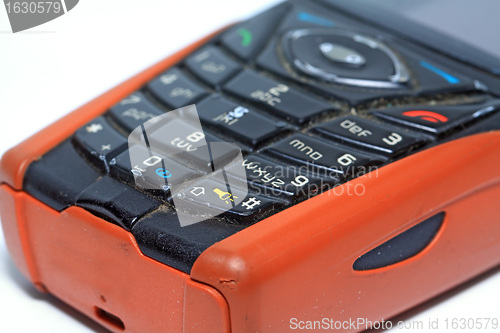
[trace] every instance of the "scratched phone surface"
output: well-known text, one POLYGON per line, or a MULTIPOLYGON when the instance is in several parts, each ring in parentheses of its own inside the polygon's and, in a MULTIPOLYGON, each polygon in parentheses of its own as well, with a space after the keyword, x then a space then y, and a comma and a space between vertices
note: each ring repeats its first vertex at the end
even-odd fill
POLYGON ((314 3, 302 3, 297 1, 282 4, 228 29, 112 107, 104 114, 84 125, 69 138, 30 165, 25 176, 24 188, 27 192, 59 212, 74 204, 132 232, 144 254, 185 272, 189 272, 195 260, 209 246, 268 217, 292 206, 409 155, 453 139, 499 127, 498 102, 477 78, 452 69, 452 61, 414 45, 410 47, 393 35, 314 3))

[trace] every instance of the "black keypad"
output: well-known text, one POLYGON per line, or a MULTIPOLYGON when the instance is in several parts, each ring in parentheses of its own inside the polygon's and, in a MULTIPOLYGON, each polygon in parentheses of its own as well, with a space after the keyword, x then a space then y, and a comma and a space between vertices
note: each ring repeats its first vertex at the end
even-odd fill
POLYGON ((140 92, 135 92, 121 101, 110 109, 109 114, 113 120, 123 129, 127 132, 130 132, 142 124, 147 121, 154 121, 155 118, 163 114, 163 111, 156 106, 144 96, 144 94, 140 92))
POLYGON ((274 121, 257 112, 252 108, 247 108, 232 102, 218 95, 214 95, 198 104, 197 107, 200 118, 203 122, 212 126, 232 137, 236 137, 241 141, 253 147, 257 146, 264 141, 277 135, 286 128, 286 124, 282 121, 274 121))
POLYGON ((390 33, 357 21, 318 3, 296 1, 285 3, 228 29, 138 89, 78 130, 66 140, 30 164, 24 177, 24 190, 38 200, 59 211, 76 205, 131 232, 143 254, 188 274, 200 254, 210 246, 272 215, 348 181, 433 146, 470 135, 500 129, 500 103, 480 82, 486 82, 491 88, 493 80, 471 68, 460 70, 455 62, 398 39, 390 33), (194 108, 184 108, 179 113, 171 110, 196 104, 199 120, 195 117, 194 108), (359 85, 359 79, 377 81, 359 85), (350 79, 346 82, 337 81, 339 76, 350 79), (417 98, 423 105, 410 104, 417 98), (380 81, 391 83, 380 87, 380 81))
POLYGON ((151 212, 160 206, 160 202, 149 197, 139 192, 135 189, 120 182, 107 177, 103 177, 83 191, 78 197, 75 204, 92 212, 98 216, 104 217, 108 220, 129 230, 138 219, 148 213, 151 212))
POLYGON ((359 168, 372 166, 380 164, 385 160, 383 158, 370 155, 355 151, 348 147, 327 143, 303 134, 296 134, 277 143, 268 148, 264 152, 287 163, 306 166, 310 170, 334 178, 340 176, 344 176, 348 177, 351 173, 357 173, 359 168))
MULTIPOLYGON (((285 163, 279 164, 255 155, 250 155, 245 157, 241 164, 245 169, 248 182, 251 191, 273 197, 283 197, 290 200, 294 200, 298 198, 312 196, 318 193, 326 187, 336 184, 338 180, 337 178, 320 178, 308 172, 307 168, 303 168, 285 163)), ((236 166, 233 165, 226 168, 227 175, 230 177, 238 177, 236 166)))
POLYGON ((187 67, 191 71, 202 80, 213 86, 218 86, 226 81, 237 73, 242 68, 238 63, 227 56, 219 49, 214 46, 208 46, 190 56, 185 63, 187 67))
POLYGON ((179 68, 174 68, 167 71, 149 83, 148 87, 152 94, 167 106, 173 109, 177 109, 195 103, 209 93, 201 86, 190 79, 179 68))
POLYGON ((127 147, 127 140, 110 126, 103 117, 98 117, 75 132, 74 139, 77 145, 85 151, 89 158, 102 162, 107 169, 107 164, 110 159, 127 147))
POLYGON ((440 135, 458 126, 462 126, 475 119, 489 114, 499 109, 499 101, 493 102, 487 102, 479 104, 461 105, 449 105, 417 106, 379 110, 372 111, 373 114, 379 118, 433 134, 440 135))
POLYGON ((307 94, 299 91, 285 84, 262 76, 250 71, 245 71, 226 84, 225 89, 228 93, 233 94, 239 97, 253 102, 266 108, 271 109, 276 116, 281 116, 292 122, 301 124, 314 117, 333 109, 333 106, 325 102, 307 94))
POLYGON ((362 118, 351 116, 339 118, 321 125, 314 128, 313 132, 343 143, 354 145, 359 147, 372 150, 378 153, 382 153, 391 156, 399 154, 423 143, 425 139, 408 133, 401 129, 397 129, 387 126, 383 126, 371 121, 363 120, 362 118))
POLYGON ((288 5, 283 5, 267 11, 252 19, 237 25, 223 34, 221 38, 221 44, 241 59, 246 60, 250 59, 263 47, 266 42, 272 35, 274 30, 279 23, 281 18, 286 12, 288 5))

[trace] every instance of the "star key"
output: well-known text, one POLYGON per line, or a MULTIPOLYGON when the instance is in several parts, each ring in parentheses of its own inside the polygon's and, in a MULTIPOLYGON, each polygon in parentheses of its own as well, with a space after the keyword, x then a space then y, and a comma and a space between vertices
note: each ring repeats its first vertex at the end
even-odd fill
POLYGON ((103 126, 101 124, 97 123, 94 123, 86 127, 86 131, 89 133, 96 133, 102 130, 103 130, 103 126))
POLYGON ((93 161, 105 170, 109 170, 109 162, 127 147, 127 139, 113 129, 103 117, 98 117, 92 122, 82 127, 76 131, 73 141, 88 158, 93 161))

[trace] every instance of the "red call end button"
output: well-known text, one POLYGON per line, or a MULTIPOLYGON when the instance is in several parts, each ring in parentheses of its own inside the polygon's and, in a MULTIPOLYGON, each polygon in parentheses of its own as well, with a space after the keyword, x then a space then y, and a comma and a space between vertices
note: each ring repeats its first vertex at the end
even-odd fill
POLYGON ((490 101, 481 103, 464 105, 447 105, 425 106, 418 106, 413 109, 403 108, 398 108, 378 110, 371 111, 372 114, 379 118, 395 123, 433 134, 440 135, 458 126, 462 126, 473 120, 491 113, 499 109, 500 101, 490 101))

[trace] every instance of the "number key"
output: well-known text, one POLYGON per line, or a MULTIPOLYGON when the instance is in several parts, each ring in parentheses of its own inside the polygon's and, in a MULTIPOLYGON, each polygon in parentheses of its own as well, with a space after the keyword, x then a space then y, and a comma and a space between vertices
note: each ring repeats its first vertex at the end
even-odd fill
POLYGON ((385 155, 393 156, 404 152, 413 147, 423 143, 426 140, 421 136, 417 136, 401 129, 397 129, 385 126, 353 116, 348 116, 339 118, 314 128, 313 132, 340 142, 376 151, 385 155))
POLYGON ((148 86, 153 95, 159 99, 168 106, 175 109, 195 103, 208 93, 202 87, 191 80, 180 70, 178 68, 174 68, 167 71, 149 83, 148 86))

